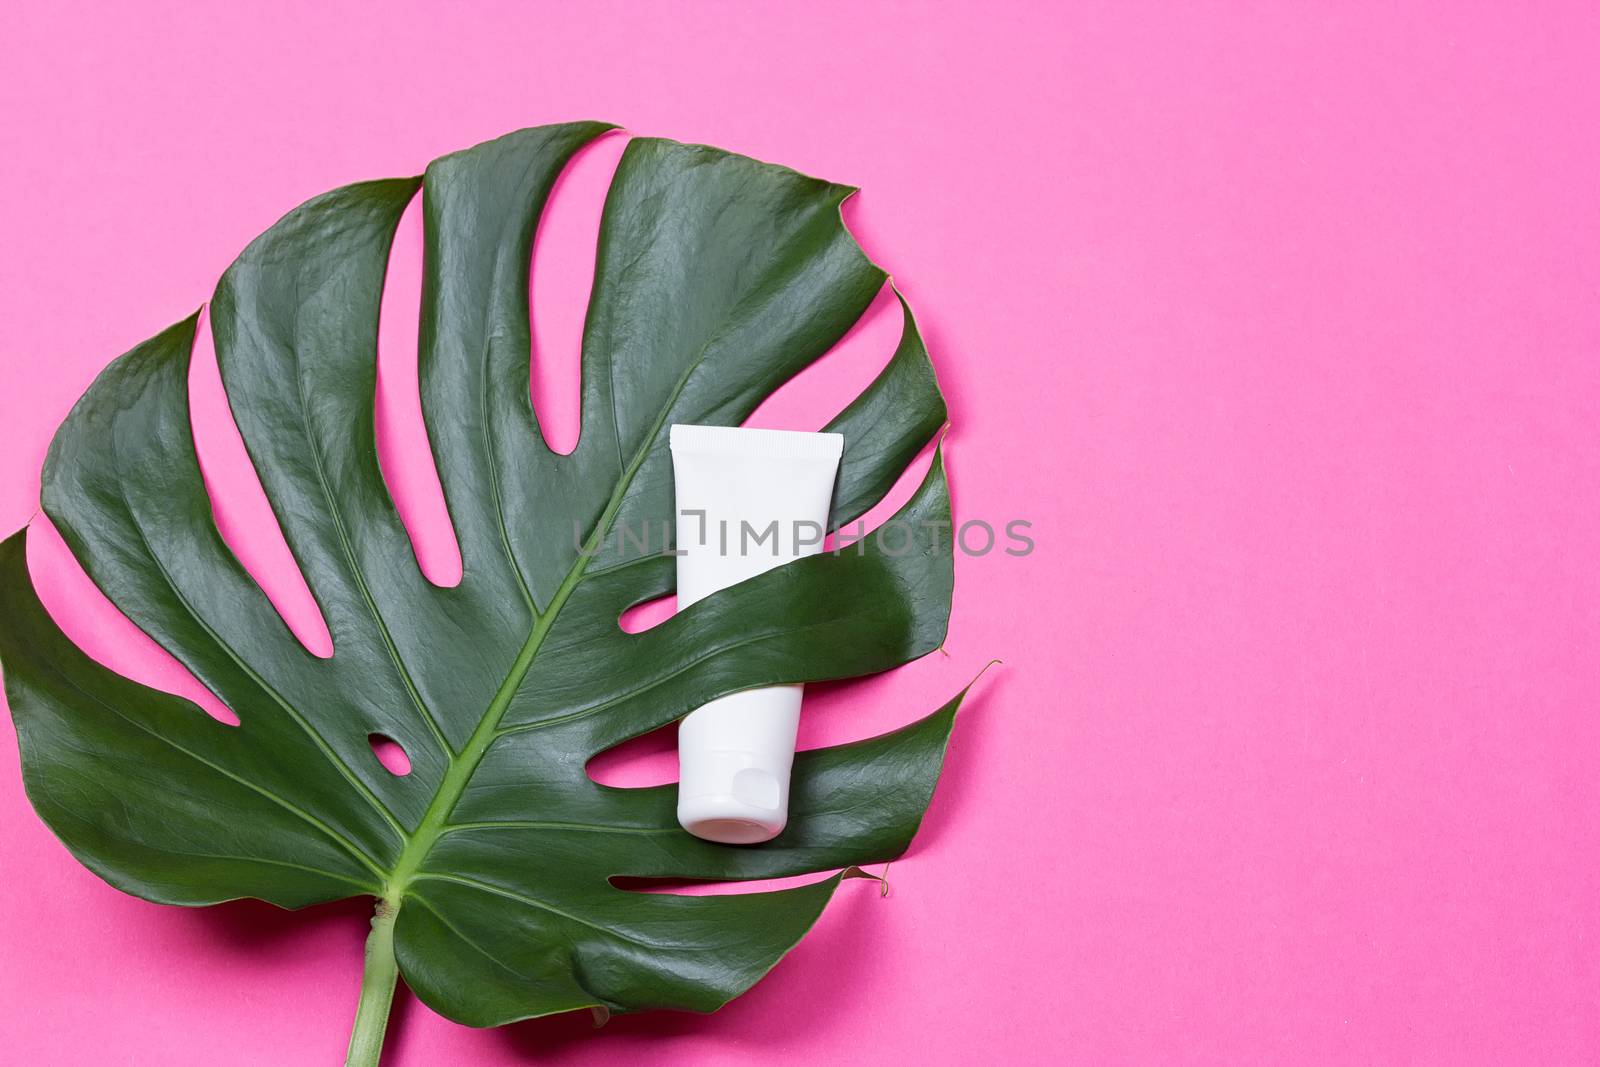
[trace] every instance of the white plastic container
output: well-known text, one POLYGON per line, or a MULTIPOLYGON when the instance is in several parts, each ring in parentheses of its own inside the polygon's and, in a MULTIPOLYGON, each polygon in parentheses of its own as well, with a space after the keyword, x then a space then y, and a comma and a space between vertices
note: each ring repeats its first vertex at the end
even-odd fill
MULTIPOLYGON (((677 606, 680 611, 712 593, 821 550, 844 440, 837 434, 683 425, 672 425, 670 439, 676 492, 677 606)), ((744 691, 715 700, 684 717, 679 732, 680 777, 677 817, 684 829, 702 839, 729 844, 752 844, 775 838, 786 825, 790 780, 802 694, 800 684, 744 691)))

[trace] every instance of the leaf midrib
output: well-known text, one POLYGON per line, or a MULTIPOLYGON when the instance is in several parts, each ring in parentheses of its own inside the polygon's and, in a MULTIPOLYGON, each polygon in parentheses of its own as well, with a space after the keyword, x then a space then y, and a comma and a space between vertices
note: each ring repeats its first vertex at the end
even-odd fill
POLYGON ((584 578, 588 565, 595 557, 633 481, 692 374, 701 365, 712 343, 709 338, 680 376, 627 467, 622 471, 615 489, 589 537, 543 613, 536 613, 531 632, 466 744, 449 762, 446 773, 414 833, 409 835, 385 886, 384 900, 398 908, 429 852, 443 833, 449 816, 488 750, 501 735, 500 724, 514 696, 565 603, 584 578))

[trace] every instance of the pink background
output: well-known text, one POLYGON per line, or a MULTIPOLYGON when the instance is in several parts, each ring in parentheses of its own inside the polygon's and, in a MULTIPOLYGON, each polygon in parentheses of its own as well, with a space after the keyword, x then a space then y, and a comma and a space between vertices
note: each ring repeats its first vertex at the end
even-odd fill
MULTIPOLYGON (((973 1063, 1008 1055, 1023 1062, 1579 1062, 1600 1048, 1600 507, 1600 19, 1559 5, 1215 5, 797 5, 346 5, 318 2, 222 12, 157 4, 16 4, 0 25, 0 527, 30 520, 46 441, 72 402, 109 359, 193 309, 244 243, 297 201, 349 180, 415 172, 431 157, 524 125, 587 117, 730 148, 864 187, 847 220, 917 305, 954 414, 948 442, 958 518, 1032 520, 1036 553, 960 560, 949 650, 874 683, 812 693, 803 740, 818 745, 874 733, 928 711, 998 655, 957 728, 945 781, 886 901, 867 883, 847 883, 816 931, 764 984, 717 1016, 624 1017, 597 1034, 572 1017, 478 1033, 401 998, 390 1063, 973 1063)), ((341 1056, 356 995, 365 905, 334 905, 294 917, 254 903, 188 913, 123 898, 77 865, 27 809, 8 718, 0 738, 0 1041, 15 1063, 326 1064, 341 1056)), ((570 435, 577 344, 600 195, 623 143, 615 136, 583 155, 559 191, 534 264, 541 407, 570 435)), ((318 639, 218 402, 214 363, 203 344, 195 375, 203 452, 227 530, 309 641, 318 639)), ((56 614, 101 658, 167 689, 196 688, 91 591, 48 535, 33 562, 56 614)), ((815 427, 889 356, 898 326, 882 301, 847 343, 761 413, 765 425, 815 427)), ((382 353, 387 456, 416 441, 415 386, 407 387, 420 239, 414 214, 399 238, 382 353)), ((453 564, 425 467, 391 462, 405 510, 438 574, 453 564)), ((607 762, 608 781, 665 780, 671 743, 657 738, 607 762)))

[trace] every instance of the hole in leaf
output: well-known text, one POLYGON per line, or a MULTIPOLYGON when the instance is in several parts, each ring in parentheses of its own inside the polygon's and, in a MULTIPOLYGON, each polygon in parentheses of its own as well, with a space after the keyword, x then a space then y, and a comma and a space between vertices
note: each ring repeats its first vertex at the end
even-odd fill
POLYGON ((569 455, 576 446, 580 432, 581 406, 580 370, 582 337, 594 271, 603 203, 628 138, 618 133, 602 137, 581 149, 559 177, 539 222, 532 255, 530 282, 531 347, 530 396, 544 441, 554 452, 569 455))
MULTIPOLYGON (((858 551, 856 545, 864 535, 870 541, 877 530, 913 497, 927 475, 941 438, 937 436, 921 449, 880 500, 858 519, 852 521, 826 537, 823 550, 828 553, 838 549, 843 553, 858 551)), ((944 531, 942 536, 951 537, 950 531, 944 531)), ((897 538, 891 544, 900 544, 897 538)))
POLYGON ((324 659, 333 655, 333 640, 320 610, 284 538, 231 413, 220 376, 208 311, 201 316, 194 344, 189 375, 191 427, 202 474, 221 536, 273 605, 300 643, 311 653, 324 659))
POLYGON ((423 420, 418 371, 418 340, 424 253, 423 198, 419 192, 402 214, 390 252, 380 309, 375 412, 379 462, 386 485, 409 536, 421 572, 435 586, 451 587, 460 583, 463 571, 459 546, 451 522, 423 420))
POLYGON ((618 788, 636 788, 675 783, 678 777, 677 748, 677 724, 673 723, 603 751, 590 760, 586 768, 589 777, 597 783, 618 788))
POLYGON ((753 428, 821 430, 842 408, 841 398, 852 398, 864 390, 889 362, 900 340, 903 313, 891 287, 885 284, 850 330, 826 353, 782 384, 762 401, 742 425, 753 428))
POLYGON ((137 683, 192 701, 215 720, 229 726, 238 726, 241 719, 183 665, 126 617, 87 576, 49 519, 41 513, 30 523, 27 547, 29 574, 46 611, 73 643, 98 663, 137 683))
POLYGON ((399 776, 409 775, 412 768, 410 759, 400 744, 388 736, 378 733, 373 733, 367 738, 375 756, 381 765, 392 774, 399 776))
POLYGON ((633 605, 619 615, 619 626, 626 633, 637 634, 655 627, 673 616, 676 611, 676 597, 674 593, 633 605))

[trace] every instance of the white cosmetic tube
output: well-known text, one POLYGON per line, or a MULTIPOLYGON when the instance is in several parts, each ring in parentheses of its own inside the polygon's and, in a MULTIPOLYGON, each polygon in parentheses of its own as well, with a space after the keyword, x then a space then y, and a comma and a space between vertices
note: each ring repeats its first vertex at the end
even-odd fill
MULTIPOLYGON (((681 611, 712 593, 821 550, 843 444, 842 435, 673 424, 670 437, 676 495, 677 609, 681 611)), ((685 716, 679 731, 680 776, 677 815, 682 828, 699 838, 727 844, 753 844, 775 838, 786 825, 790 780, 803 686, 792 684, 739 692, 713 701, 685 716)))

